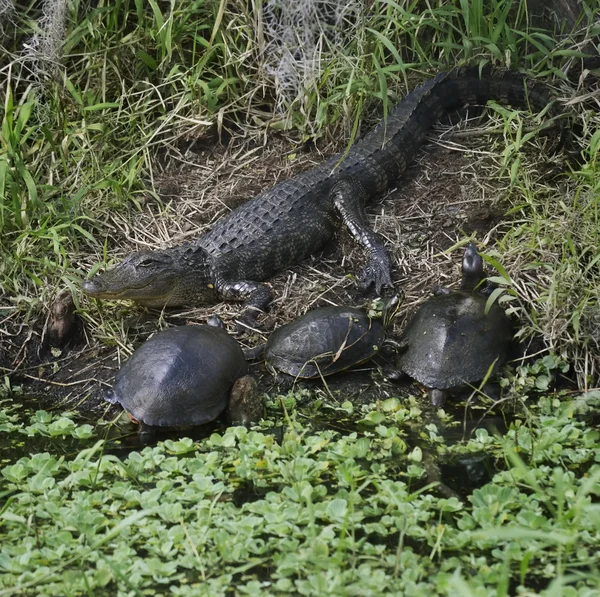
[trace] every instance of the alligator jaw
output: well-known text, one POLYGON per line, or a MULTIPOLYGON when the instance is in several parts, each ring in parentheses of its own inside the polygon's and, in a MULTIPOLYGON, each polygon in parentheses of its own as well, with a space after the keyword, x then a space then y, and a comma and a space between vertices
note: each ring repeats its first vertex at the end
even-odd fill
POLYGON ((137 283, 133 280, 127 282, 127 272, 121 271, 124 269, 121 264, 112 269, 84 282, 82 286, 83 292, 92 298, 107 300, 117 300, 130 299, 146 306, 167 306, 171 304, 170 294, 176 287, 175 282, 170 288, 166 288, 164 283, 154 284, 152 279, 145 280, 144 283, 137 283))
POLYGON ((165 307, 187 305, 199 305, 214 301, 214 294, 209 278, 208 256, 204 250, 196 247, 183 247, 177 250, 132 253, 114 268, 85 281, 82 286, 83 292, 91 297, 101 299, 129 299, 149 307, 165 307))
POLYGON ((103 280, 103 275, 99 275, 94 278, 84 281, 82 288, 83 292, 89 296, 100 299, 127 299, 128 291, 135 290, 140 290, 148 285, 136 286, 131 285, 126 288, 114 288, 104 287, 103 280))

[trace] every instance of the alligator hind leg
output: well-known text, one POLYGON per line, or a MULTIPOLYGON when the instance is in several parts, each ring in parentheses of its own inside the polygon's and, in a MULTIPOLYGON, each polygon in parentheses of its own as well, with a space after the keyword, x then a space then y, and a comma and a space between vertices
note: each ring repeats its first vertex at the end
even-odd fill
POLYGON ((366 194, 360 183, 353 179, 342 179, 331 189, 331 196, 335 207, 352 235, 369 253, 368 263, 359 276, 359 283, 364 290, 368 289, 373 285, 377 294, 381 294, 382 286, 393 286, 391 278, 389 257, 385 248, 374 231, 370 229, 366 221, 364 210, 364 205, 366 201, 366 194))

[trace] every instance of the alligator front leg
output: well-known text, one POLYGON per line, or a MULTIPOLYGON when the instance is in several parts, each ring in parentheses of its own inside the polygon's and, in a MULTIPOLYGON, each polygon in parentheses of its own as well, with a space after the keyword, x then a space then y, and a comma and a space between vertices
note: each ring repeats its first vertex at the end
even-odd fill
POLYGON ((378 295, 379 295, 383 286, 393 286, 390 271, 391 267, 389 257, 385 248, 374 231, 369 228, 366 219, 363 206, 367 198, 364 190, 360 183, 353 178, 339 180, 331 190, 331 196, 335 207, 352 235, 369 253, 368 262, 358 279, 361 287, 366 290, 373 285, 378 295))
POLYGON ((239 301, 245 301, 242 307, 242 312, 237 321, 239 325, 244 331, 248 328, 255 328, 257 319, 260 314, 265 312, 272 299, 272 295, 270 289, 265 285, 257 282, 245 280, 239 280, 234 282, 225 280, 220 280, 215 286, 217 291, 222 298, 226 300, 239 301))

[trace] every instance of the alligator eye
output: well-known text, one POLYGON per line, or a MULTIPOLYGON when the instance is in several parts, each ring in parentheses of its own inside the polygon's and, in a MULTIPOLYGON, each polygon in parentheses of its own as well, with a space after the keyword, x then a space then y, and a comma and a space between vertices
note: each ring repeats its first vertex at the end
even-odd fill
POLYGON ((160 261, 152 258, 147 258, 142 261, 140 261, 138 265, 141 267, 151 267, 159 263, 160 263, 160 261))

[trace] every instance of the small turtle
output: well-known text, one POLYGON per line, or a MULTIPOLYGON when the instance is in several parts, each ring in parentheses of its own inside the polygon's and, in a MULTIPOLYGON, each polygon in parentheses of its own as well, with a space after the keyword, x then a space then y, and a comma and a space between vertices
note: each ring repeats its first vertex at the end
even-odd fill
POLYGON ((145 425, 170 427, 200 425, 215 420, 227 407, 230 420, 235 423, 245 423, 262 415, 261 402, 253 379, 247 375, 247 364, 240 346, 225 330, 212 324, 208 325, 174 327, 157 333, 137 349, 117 373, 110 401, 120 403, 130 416, 145 425))
POLYGON ((402 294, 397 293, 384 304, 381 318, 373 319, 363 310, 357 308, 338 306, 315 309, 280 327, 271 334, 264 348, 264 357, 269 368, 273 371, 279 371, 292 377, 305 379, 331 375, 368 360, 377 353, 385 338, 385 330, 400 307, 402 294))
POLYGON ((487 295, 479 287, 485 277, 482 258, 472 242, 466 248, 462 263, 462 282, 460 290, 454 292, 442 291, 422 304, 410 321, 400 340, 400 348, 403 352, 399 361, 400 370, 428 388, 431 401, 434 406, 441 406, 450 390, 483 380, 493 363, 495 370, 505 362, 513 336, 512 324, 502 308, 495 302, 485 314, 487 295))

